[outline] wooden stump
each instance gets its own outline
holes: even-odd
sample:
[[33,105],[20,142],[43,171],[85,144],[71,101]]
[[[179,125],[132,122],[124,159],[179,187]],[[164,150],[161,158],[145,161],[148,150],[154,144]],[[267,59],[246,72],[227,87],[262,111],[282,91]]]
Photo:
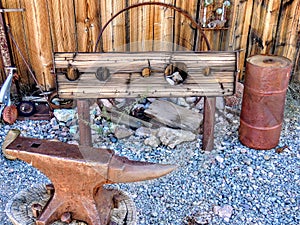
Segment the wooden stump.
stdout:
[[[6,211],[7,215],[14,225],[34,225],[36,220],[33,214],[32,207],[33,204],[40,204],[43,208],[47,203],[52,195],[47,194],[47,189],[45,184],[40,184],[33,187],[27,189],[20,192],[12,199],[8,203],[6,207]],[[115,208],[111,210],[111,219],[110,224],[123,225],[125,224],[130,225],[136,225],[136,211],[134,203],[126,193],[120,190],[117,190],[117,204],[115,204]],[[87,225],[85,222],[73,220],[70,224],[73,225]],[[64,225],[68,223],[57,221],[50,225]],[[113,190],[112,188],[107,190]]]

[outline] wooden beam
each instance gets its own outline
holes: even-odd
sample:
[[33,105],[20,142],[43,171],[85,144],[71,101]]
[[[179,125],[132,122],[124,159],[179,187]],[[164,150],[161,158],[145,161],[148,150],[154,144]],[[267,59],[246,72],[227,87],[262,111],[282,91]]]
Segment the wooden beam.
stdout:
[[89,100],[85,99],[78,99],[77,102],[78,119],[80,138],[80,145],[92,147],[92,140],[90,122],[90,105]]
[[202,141],[203,147],[201,148],[205,151],[209,151],[213,150],[214,146],[214,128],[215,118],[216,98],[214,97],[205,97],[204,104],[204,113],[203,132],[203,137]]

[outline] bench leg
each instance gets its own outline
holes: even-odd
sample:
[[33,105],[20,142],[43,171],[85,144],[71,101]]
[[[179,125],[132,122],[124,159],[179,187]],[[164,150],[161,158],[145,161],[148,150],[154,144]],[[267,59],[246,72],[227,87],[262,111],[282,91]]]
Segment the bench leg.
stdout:
[[86,100],[78,99],[77,102],[78,118],[80,141],[80,145],[92,147],[91,127],[90,124],[90,104],[88,100]]
[[214,147],[214,128],[215,118],[216,98],[214,97],[205,97],[204,104],[204,113],[203,132],[203,137],[202,144],[203,142],[203,147],[202,147],[204,151],[211,151]]

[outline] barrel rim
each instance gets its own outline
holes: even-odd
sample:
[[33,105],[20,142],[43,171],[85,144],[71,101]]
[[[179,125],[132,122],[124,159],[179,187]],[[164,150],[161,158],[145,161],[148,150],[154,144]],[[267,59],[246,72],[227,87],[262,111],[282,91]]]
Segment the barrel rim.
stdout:
[[[249,65],[260,68],[266,68],[275,69],[273,68],[280,69],[284,69],[291,68],[293,63],[292,62],[289,58],[282,56],[277,55],[263,54],[257,54],[259,55],[254,55],[247,58],[246,60],[247,64],[251,64]],[[280,66],[266,66],[254,64],[254,63],[249,60],[253,59],[257,57],[261,57],[264,58],[264,57],[268,58],[272,57],[273,58],[279,58],[283,59],[286,63],[286,65]]]

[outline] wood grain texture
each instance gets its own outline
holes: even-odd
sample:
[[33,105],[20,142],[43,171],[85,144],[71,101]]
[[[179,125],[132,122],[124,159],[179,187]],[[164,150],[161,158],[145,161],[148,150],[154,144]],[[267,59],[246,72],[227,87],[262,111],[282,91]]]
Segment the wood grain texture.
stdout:
[[[283,1],[282,3],[281,16],[279,22],[277,36],[276,40],[275,54],[284,56],[290,59],[294,62],[294,67],[293,74],[299,73],[299,69],[300,41],[300,1],[298,0],[291,2],[288,1]],[[295,76],[296,80],[300,80],[296,74]]]
[[[103,54],[97,53],[79,53],[75,54],[69,53],[59,53],[55,54],[55,65],[57,70],[61,71],[66,69],[70,63],[79,70],[82,74],[78,80],[70,81],[66,78],[65,74],[61,72],[57,73],[57,80],[59,95],[64,98],[103,98],[126,97],[169,97],[192,96],[219,96],[232,95],[234,91],[234,86],[237,67],[236,69],[237,52],[200,52],[196,53],[192,52],[137,52],[135,53],[107,53]],[[169,63],[175,64],[179,62],[185,63],[187,68],[188,77],[183,84],[172,86],[165,80],[164,71]],[[106,81],[101,81],[96,78],[95,74],[98,67],[106,67],[110,72],[111,76]],[[141,77],[142,69],[150,65],[153,72],[150,77]],[[210,74],[205,73],[207,67],[210,67]]]
[[203,118],[202,114],[193,111],[177,105],[168,101],[162,100],[155,100],[150,106],[149,108],[145,110],[145,114],[151,118],[153,118],[159,122],[168,126],[175,128],[179,128],[184,130],[188,130],[194,132],[199,130],[199,127],[202,123]]
[[[24,12],[15,12],[13,13],[5,13],[4,15],[6,23],[9,24],[11,33],[18,45],[25,58],[26,61],[30,61],[29,56],[27,53],[28,51],[28,45],[26,37],[24,34],[25,30],[23,25]],[[33,81],[32,77],[27,72],[27,68],[18,51],[16,47],[13,43],[10,37],[8,40],[12,49],[11,54],[12,52],[13,62],[16,66],[17,65],[20,82],[24,86],[30,86],[30,85]],[[7,0],[2,2],[4,8],[23,8],[22,2],[14,0]],[[22,34],[24,35],[19,35]]]
[[[26,9],[24,16],[24,21],[26,29],[26,34],[29,48],[28,53],[31,60],[30,61],[36,75],[37,80],[39,85],[45,90],[50,90],[54,85],[54,78],[50,73],[52,66],[52,46],[51,39],[49,34],[51,33],[50,29],[46,2],[44,1],[33,0],[31,1],[24,1],[24,6]],[[34,23],[31,21],[35,21]]]

